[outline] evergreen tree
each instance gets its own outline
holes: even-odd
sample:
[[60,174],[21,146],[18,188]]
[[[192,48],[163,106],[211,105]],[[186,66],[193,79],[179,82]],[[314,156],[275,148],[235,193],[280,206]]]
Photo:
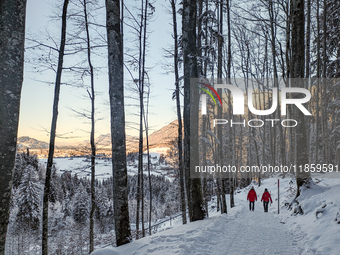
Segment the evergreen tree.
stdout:
[[89,197],[83,185],[84,184],[80,184],[79,188],[74,198],[73,217],[76,222],[82,224],[86,223],[88,219],[89,215]]
[[40,214],[41,206],[40,208],[41,196],[41,187],[39,186],[37,173],[32,165],[27,165],[23,172],[21,183],[18,188],[17,192],[18,196],[17,204],[18,206],[17,223],[18,228],[23,228],[27,230],[31,230],[31,229],[35,230],[39,228],[40,218]]

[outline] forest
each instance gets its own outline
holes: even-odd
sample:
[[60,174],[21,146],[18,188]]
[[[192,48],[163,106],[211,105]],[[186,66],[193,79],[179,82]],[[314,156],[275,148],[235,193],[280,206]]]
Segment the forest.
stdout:
[[[173,180],[152,175],[150,164],[149,118],[152,113],[149,107],[153,86],[163,86],[151,83],[152,72],[146,63],[152,50],[149,46],[150,25],[157,11],[155,2],[148,0],[135,2],[120,0],[91,1],[87,0],[65,0],[57,5],[53,22],[59,24],[59,35],[54,37],[49,32],[36,38],[28,35],[25,30],[26,0],[5,0],[0,3],[0,194],[0,254],[91,254],[98,244],[120,246],[158,231],[152,227],[160,219],[177,214],[181,215],[183,225],[209,217],[208,203],[216,196],[217,210],[224,214],[235,205],[234,197],[235,191],[248,185],[255,179],[258,184],[270,174],[240,172],[225,174],[195,174],[195,166],[222,165],[241,166],[301,166],[308,170],[313,165],[337,166],[340,162],[339,84],[340,68],[340,4],[338,0],[266,0],[252,1],[214,0],[163,0],[164,9],[159,12],[171,17],[172,40],[164,51],[167,72],[172,74],[174,79],[173,90],[166,95],[174,100],[179,134],[166,158],[176,174]],[[54,88],[47,165],[42,165],[34,154],[16,152],[21,93],[24,76],[24,64],[33,63],[39,74],[50,71],[54,79],[45,82]],[[60,100],[62,87],[71,85],[85,89],[90,106],[89,110],[72,110],[90,123],[88,132],[90,165],[90,178],[58,172],[54,163]],[[112,177],[105,180],[96,180],[96,122],[98,117],[96,110],[96,75],[104,64],[108,81],[112,159]],[[133,91],[138,115],[138,153],[126,155],[126,90]],[[302,105],[311,114],[307,116],[300,108],[289,105],[283,110],[279,107],[268,116],[254,114],[255,110],[270,109],[273,104],[280,104],[281,92],[289,88],[304,89],[312,98]],[[296,176],[296,195],[291,204],[297,213],[304,213],[298,201],[302,188],[312,186],[311,171],[289,171]],[[241,89],[246,102],[252,102],[241,116],[232,113],[235,100],[226,89],[217,88],[219,84],[231,84]],[[200,114],[200,102],[209,92],[204,84],[215,87],[222,98],[217,103],[207,97],[206,114]],[[132,158],[138,162],[138,175],[128,176],[127,165]],[[217,119],[249,124],[245,125],[214,125]],[[292,91],[282,97],[292,100],[302,100],[301,95]],[[296,125],[288,127],[283,124],[284,119],[295,120]],[[254,120],[265,125],[258,128],[249,125]],[[278,120],[281,124],[274,124],[266,119]],[[230,197],[230,205],[226,199],[227,193]]]

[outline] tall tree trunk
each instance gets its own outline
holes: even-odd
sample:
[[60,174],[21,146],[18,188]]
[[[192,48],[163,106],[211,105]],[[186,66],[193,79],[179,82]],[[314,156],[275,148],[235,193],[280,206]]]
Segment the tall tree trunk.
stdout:
[[201,78],[201,76],[205,77],[203,73],[203,68],[202,49],[202,37],[203,39],[202,32],[202,22],[203,4],[203,0],[198,0],[198,9],[197,32],[197,42],[198,60],[199,58],[198,67],[198,73]]
[[317,75],[316,94],[316,122],[315,120],[316,126],[316,130],[315,149],[315,163],[317,164],[319,161],[319,98],[320,78],[321,71],[320,52],[320,24],[319,17],[320,7],[319,0],[317,0],[317,12],[316,16],[317,26],[317,36],[316,41],[317,39],[317,46],[316,44],[317,50]]
[[[306,57],[305,66],[306,70],[305,72],[305,76],[307,79],[305,86],[306,89],[309,89],[310,67],[310,42],[311,34],[310,36],[311,30],[311,5],[311,0],[307,0],[307,17],[306,24],[307,22],[306,30],[307,28],[306,35]],[[307,123],[307,131],[308,145],[309,162],[311,162],[311,155],[310,136],[310,120],[308,120]],[[311,107],[311,104],[309,104],[309,107]]]
[[111,114],[111,129],[112,151],[113,183],[114,214],[116,241],[117,247],[130,242],[131,236],[129,218],[128,195],[127,177],[126,154],[125,116],[124,105],[124,88],[123,65],[123,50],[122,46],[123,38],[121,33],[120,0],[106,0],[106,22],[108,45],[109,86],[109,90]]
[[25,24],[26,4],[26,0],[2,0],[0,3],[0,128],[0,201],[0,255],[3,255],[5,250],[5,243],[9,216],[11,189],[12,172],[14,167],[15,160],[17,135],[19,116],[21,91],[23,80],[24,54]]
[[[218,26],[219,30],[218,43],[218,47],[217,68],[217,73],[218,83],[223,83],[222,80],[222,62],[223,52],[222,54],[223,46],[223,7],[224,5],[223,0],[221,0],[219,4],[219,22]],[[218,125],[217,130],[217,136],[219,140],[218,149],[218,161],[217,161],[222,167],[223,165],[223,161],[224,155],[223,150],[222,125]],[[226,213],[227,213],[227,207],[225,195],[224,182],[224,178],[222,175],[221,182],[221,214]],[[218,118],[222,120],[222,106],[218,108]],[[221,96],[222,92],[222,89],[218,89],[218,92]]]
[[[274,19],[273,0],[270,0],[268,4],[268,8],[270,20],[271,43],[272,49],[273,68],[274,76],[274,87],[277,87],[278,85],[277,81],[278,77],[276,61],[276,42],[275,44],[276,37],[274,25],[275,20]],[[276,138],[277,140],[276,133],[276,127],[274,127],[273,130],[273,144],[272,149],[273,147],[272,164],[276,166]],[[275,116],[275,112],[274,114],[274,118],[280,118],[280,116],[277,110],[278,116]],[[281,152],[281,146],[280,148],[279,152],[280,150]]]
[[144,120],[146,136],[147,150],[147,168],[148,172],[149,188],[149,220],[148,218],[149,223],[148,230],[150,236],[151,234],[152,225],[151,227],[152,216],[152,187],[151,172],[150,155],[149,136],[149,132],[148,134],[149,128],[148,122],[149,106],[150,90],[150,86],[148,86],[147,98],[146,109],[147,107],[146,114],[144,111]]
[[94,249],[94,214],[96,205],[95,200],[95,159],[96,155],[95,136],[95,98],[94,77],[94,73],[93,66],[91,60],[91,48],[89,28],[88,20],[87,5],[87,0],[84,0],[83,3],[84,8],[85,26],[86,33],[87,51],[87,59],[90,70],[91,92],[87,91],[91,100],[91,131],[90,135],[91,153],[91,200],[90,223],[90,228],[89,232],[90,242],[90,247],[89,252],[92,253]]
[[322,116],[323,143],[324,159],[323,157],[324,162],[329,162],[328,153],[329,142],[328,141],[328,123],[327,119],[326,100],[327,102],[326,95],[327,89],[326,85],[327,83],[325,79],[327,78],[327,45],[326,47],[327,41],[327,18],[326,20],[327,12],[327,0],[324,0],[323,3],[324,7],[323,14],[323,68],[323,72],[322,76],[323,80],[322,85],[323,83],[321,96],[322,100],[322,112],[321,110]]
[[50,187],[51,175],[51,169],[52,171],[54,153],[55,145],[56,132],[58,113],[58,109],[60,90],[63,65],[64,53],[66,41],[66,35],[67,13],[67,9],[69,0],[65,0],[63,7],[62,20],[61,37],[59,53],[58,60],[58,65],[55,86],[53,110],[51,129],[50,135],[49,150],[47,164],[45,182],[43,198],[43,211],[42,242],[42,255],[48,255],[48,220],[49,198]]
[[143,119],[142,115],[143,109],[142,110],[143,102],[143,95],[141,94],[142,84],[141,76],[142,68],[142,33],[143,15],[143,11],[144,1],[142,0],[141,3],[141,13],[139,29],[139,33],[138,37],[139,41],[139,58],[138,69],[139,67],[138,76],[138,90],[140,103],[140,107],[139,112],[140,112],[139,125],[139,143],[138,166],[137,186],[136,195],[136,204],[137,202],[136,209],[136,239],[140,238],[139,237],[140,214],[140,210],[141,190],[141,173],[143,166]]
[[[304,80],[303,82],[305,68],[304,67],[305,56],[304,29],[304,0],[292,0],[291,12],[292,14],[292,65],[291,74],[292,78],[299,78],[292,80],[292,86],[304,88]],[[296,146],[296,165],[298,166],[302,165],[303,166],[308,163],[308,155],[307,140],[306,123],[304,114],[299,110],[295,108],[295,117],[299,122],[296,128],[295,142]],[[309,182],[310,177],[309,173],[297,171],[296,175],[297,187],[297,193],[296,197],[300,196],[300,187],[305,184]]]
[[[273,0],[270,0],[269,5],[269,12],[270,20],[271,34],[272,54],[273,61],[274,77],[274,87],[278,88],[278,76],[276,60],[277,51],[276,50],[276,30],[274,26],[274,23],[276,23],[276,19],[274,11]],[[279,151],[280,163],[284,165],[285,165],[285,144],[283,141],[283,134],[282,125],[278,125],[279,133],[279,141],[280,147]],[[281,112],[280,107],[278,107],[277,114],[277,119],[281,119]],[[276,128],[274,128],[274,145],[275,147],[276,139]],[[280,106],[280,98],[279,96],[278,103]],[[275,159],[274,162],[275,164]]]
[[178,124],[178,158],[179,162],[180,186],[181,207],[182,215],[182,223],[187,224],[186,213],[185,192],[183,162],[182,137],[182,118],[181,114],[180,95],[179,76],[179,72],[178,61],[179,63],[178,53],[179,49],[178,44],[177,21],[176,13],[176,7],[175,0],[171,0],[172,12],[173,19],[174,47],[174,60],[175,82],[175,86],[176,104]]
[[[144,89],[145,73],[146,73],[145,69],[145,65],[146,53],[145,54],[146,48],[146,36],[147,30],[146,32],[147,22],[147,21],[148,0],[145,0],[145,5],[144,14],[142,15],[143,19],[143,43],[142,47],[143,45],[142,53],[143,51],[142,58],[142,64],[141,89],[141,98],[142,102],[141,107],[144,115]],[[142,231],[142,236],[145,237],[144,216],[144,181],[143,166],[142,164],[141,173],[141,211]],[[142,144],[142,158],[143,156],[143,142]],[[143,141],[143,132],[142,134],[142,143]]]
[[[230,0],[226,0],[227,21],[227,26],[228,34],[227,38],[228,42],[227,51],[227,83],[230,84],[231,80],[231,28],[230,7]],[[235,165],[235,141],[233,133],[235,131],[231,128],[229,128],[229,141],[232,141],[232,156],[228,158],[232,158],[232,165]],[[230,208],[234,207],[234,183],[233,178],[232,176],[229,180],[230,188]],[[229,119],[231,116],[231,105],[230,92],[229,95],[228,99],[229,115]]]
[[310,50],[311,28],[311,0],[307,0],[307,15],[306,26],[307,24],[306,30],[307,28],[306,35],[306,61],[305,65],[306,69],[305,77],[308,78],[309,78],[310,74]]
[[[198,147],[190,143],[191,138],[196,142],[198,138],[198,123],[195,123],[190,119],[191,111],[198,110],[198,104],[197,107],[190,105],[190,78],[197,78],[198,74],[197,69],[197,62],[196,55],[197,57],[196,34],[196,0],[183,0],[182,32],[184,69],[184,130],[185,134],[184,141],[184,167],[186,175],[188,203],[190,220],[194,221],[203,219],[205,215],[203,207],[203,203],[201,189],[201,180],[198,178],[190,179],[190,167],[194,168],[194,164],[190,163],[193,157],[198,156]],[[191,124],[195,132],[192,134],[190,128]],[[194,155],[191,155],[191,151]],[[189,148],[192,147],[192,150]]]

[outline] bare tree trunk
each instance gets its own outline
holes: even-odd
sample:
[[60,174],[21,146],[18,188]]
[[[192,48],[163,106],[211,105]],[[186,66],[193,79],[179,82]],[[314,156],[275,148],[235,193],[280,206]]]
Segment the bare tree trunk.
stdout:
[[[304,31],[304,0],[292,0],[291,10],[292,16],[292,65],[291,74],[292,78],[299,78],[292,80],[292,86],[304,88],[304,80],[303,82],[305,67],[304,69],[305,54]],[[295,141],[296,147],[296,165],[298,166],[302,165],[303,166],[308,163],[308,155],[307,140],[306,123],[304,114],[299,110],[295,109],[295,116],[299,123],[296,129]],[[296,177],[297,185],[297,193],[296,197],[300,196],[300,187],[309,182],[310,174],[305,172],[301,172],[297,171]]]
[[[201,180],[198,178],[190,179],[190,165],[192,168],[194,164],[190,164],[191,157],[198,156],[198,147],[190,143],[191,137],[197,142],[198,129],[198,123],[192,123],[190,117],[191,111],[199,110],[197,105],[197,109],[193,106],[190,105],[190,77],[195,78],[198,76],[197,69],[197,62],[196,55],[197,57],[196,36],[196,1],[192,0],[184,0],[183,2],[182,31],[183,49],[184,71],[184,130],[185,134],[184,141],[184,167],[186,175],[188,203],[190,220],[194,221],[203,219],[205,215],[203,207],[201,188]],[[191,127],[197,130],[193,135],[190,131]],[[190,146],[194,149],[192,150],[195,155],[191,155]]]
[[149,220],[148,218],[149,224],[149,235],[151,235],[151,231],[152,225],[151,227],[152,215],[152,184],[151,177],[150,160],[150,156],[149,137],[149,133],[148,135],[149,127],[148,122],[149,106],[150,90],[150,86],[148,86],[147,100],[147,104],[146,109],[147,107],[146,114],[144,111],[144,120],[146,136],[147,150],[147,168],[148,172],[149,188]]
[[316,130],[315,149],[315,163],[317,164],[319,161],[319,113],[319,97],[320,77],[320,69],[321,71],[320,65],[321,67],[320,58],[320,30],[319,11],[320,7],[319,0],[316,0],[317,4],[317,12],[316,16],[317,28],[317,36],[316,41],[317,39],[317,46],[316,44],[317,50],[317,76],[316,95]]
[[[306,35],[306,58],[305,67],[306,69],[305,76],[307,79],[305,87],[307,89],[309,88],[310,68],[310,46],[311,34],[310,36],[311,30],[311,25],[310,27],[311,19],[311,0],[307,0],[307,15],[306,26],[307,24],[306,30],[307,28]],[[307,124],[307,136],[308,146],[309,162],[311,162],[311,155],[310,136],[310,119],[308,119]],[[309,102],[309,108],[311,104]]]
[[42,243],[42,255],[48,255],[48,219],[49,199],[51,172],[53,164],[54,151],[55,147],[56,129],[57,125],[58,111],[59,98],[60,92],[61,78],[63,66],[64,53],[66,41],[66,35],[67,13],[67,9],[69,0],[65,0],[63,7],[62,20],[61,37],[59,53],[58,60],[58,65],[55,86],[55,90],[54,99],[52,120],[50,136],[49,149],[47,164],[45,182],[43,200],[43,212]]
[[144,1],[142,0],[141,3],[141,16],[139,28],[139,61],[138,65],[139,69],[138,80],[138,90],[140,103],[140,107],[139,112],[140,112],[139,125],[139,143],[138,166],[137,187],[136,200],[137,204],[136,209],[136,239],[140,238],[139,237],[140,212],[141,196],[141,188],[143,188],[141,184],[142,180],[141,181],[142,176],[143,166],[143,115],[142,117],[143,111],[143,94],[142,71],[143,73],[142,66],[142,33],[143,15]]
[[[270,20],[271,34],[272,54],[273,59],[274,77],[274,87],[278,87],[278,77],[276,55],[277,55],[276,46],[276,30],[274,27],[274,22],[276,25],[276,19],[274,11],[273,0],[270,0],[269,5],[269,12]],[[285,165],[285,144],[283,141],[283,133],[282,126],[278,124],[279,134],[279,141],[280,147],[279,152],[279,156],[281,159],[281,164]],[[281,112],[280,107],[278,107],[277,114],[277,119],[281,119]],[[276,140],[276,128],[274,128],[274,146],[275,148]],[[279,96],[278,103],[280,106],[280,98]]]
[[[229,84],[231,81],[231,32],[231,28],[230,7],[230,0],[226,0],[227,21],[228,36],[227,37],[228,42],[227,51],[227,83]],[[235,140],[233,136],[233,129],[229,128],[229,138],[232,142],[232,152],[233,154],[231,158],[232,158],[232,165],[235,165]],[[230,182],[229,181],[230,189],[230,208],[234,207],[234,182],[233,177],[229,178]],[[228,99],[229,115],[229,119],[231,116],[231,105],[230,92],[229,95]]]
[[322,112],[321,110],[322,116],[323,144],[324,144],[323,148],[324,162],[329,162],[328,153],[329,142],[328,141],[328,123],[327,119],[326,102],[327,101],[326,96],[326,92],[327,88],[326,86],[327,82],[326,82],[325,78],[327,78],[327,45],[326,47],[327,39],[327,22],[326,18],[327,12],[327,0],[324,0],[323,3],[324,7],[323,14],[323,74],[322,76],[323,80],[322,85],[323,83],[321,96],[322,100]]
[[[145,4],[144,15],[142,15],[143,19],[143,30],[144,28],[143,35],[143,46],[142,53],[143,51],[142,60],[142,68],[141,87],[141,99],[142,105],[141,103],[141,108],[144,114],[144,82],[145,72],[146,74],[145,68],[145,64],[146,52],[145,54],[146,46],[146,34],[147,18],[148,0],[145,0]],[[141,210],[142,230],[142,236],[145,237],[144,218],[144,181],[143,166],[142,164],[141,173]],[[142,132],[142,159],[143,157],[143,130]]]
[[306,78],[309,78],[310,74],[310,44],[311,34],[310,36],[311,30],[311,0],[307,0],[307,22],[306,20],[307,25],[306,30],[307,28],[306,35],[306,61],[305,65],[306,69],[306,75],[305,73]]
[[95,136],[95,100],[94,77],[94,73],[93,66],[91,60],[91,48],[89,28],[88,20],[87,5],[87,0],[84,0],[83,3],[84,8],[85,26],[86,33],[87,51],[87,58],[90,71],[91,88],[91,92],[87,91],[91,100],[91,131],[90,135],[91,153],[91,200],[90,223],[90,228],[89,232],[90,242],[90,247],[89,252],[92,253],[94,249],[94,214],[96,205],[95,200],[95,159],[96,155]]
[[123,65],[123,51],[122,44],[123,40],[121,32],[120,0],[106,0],[106,11],[107,19],[106,23],[108,44],[109,87],[111,115],[111,129],[112,151],[113,183],[114,214],[116,241],[117,247],[130,242],[131,238],[129,218],[128,196],[127,177],[126,154],[125,116],[124,105],[124,88]]
[[180,185],[181,206],[182,216],[182,223],[185,224],[187,223],[186,214],[185,192],[184,179],[183,163],[182,136],[182,121],[180,101],[180,94],[178,62],[179,62],[178,55],[178,39],[177,26],[176,7],[175,0],[171,0],[172,12],[173,19],[174,47],[174,63],[175,79],[175,83],[176,91],[175,89],[176,100],[176,104],[178,124],[178,157],[179,163]]
[[0,3],[0,128],[0,201],[0,255],[4,255],[7,229],[9,217],[11,190],[12,173],[14,166],[16,151],[17,134],[19,117],[21,91],[23,80],[24,54],[25,24],[26,4],[26,0],[2,0]]
[[[223,55],[222,51],[223,47],[223,7],[224,5],[223,0],[221,0],[219,4],[219,24],[218,26],[219,30],[218,45],[217,76],[218,80],[219,79],[218,83],[222,83],[222,59]],[[219,125],[217,129],[217,135],[219,140],[218,149],[218,161],[221,166],[223,165],[223,160],[224,156],[223,149],[222,126],[222,125]],[[221,181],[221,213],[227,213],[227,207],[225,195],[224,183],[224,179],[222,176]],[[222,120],[222,106],[218,108],[218,118]],[[218,89],[218,93],[222,94],[222,89]]]

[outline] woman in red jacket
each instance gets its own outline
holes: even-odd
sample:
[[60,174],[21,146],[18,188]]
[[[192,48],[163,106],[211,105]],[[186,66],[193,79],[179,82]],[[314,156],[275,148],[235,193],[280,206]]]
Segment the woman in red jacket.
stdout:
[[250,191],[248,193],[247,200],[249,200],[249,207],[250,211],[254,211],[254,207],[255,199],[257,202],[257,195],[254,189],[254,187],[252,187]]
[[262,202],[263,200],[264,212],[268,212],[268,207],[269,199],[272,204],[272,199],[270,194],[267,189],[266,187],[265,190],[262,196],[261,201]]

